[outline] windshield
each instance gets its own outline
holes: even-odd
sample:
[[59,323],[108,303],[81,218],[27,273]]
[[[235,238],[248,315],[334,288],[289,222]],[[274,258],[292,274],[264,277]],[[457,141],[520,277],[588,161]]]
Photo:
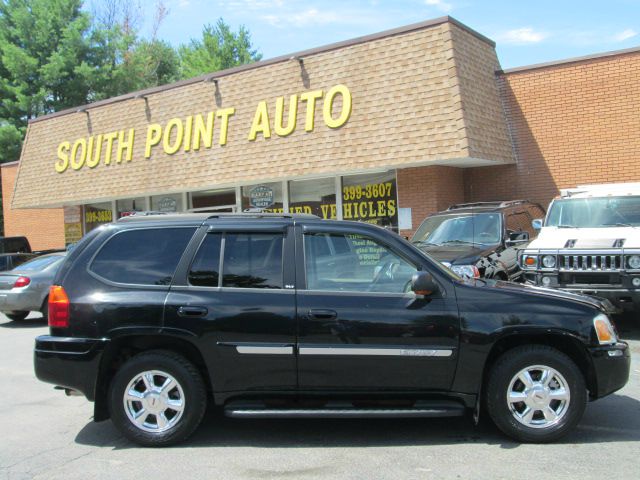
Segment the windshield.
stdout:
[[423,245],[433,244],[437,245],[450,244],[499,244],[501,239],[501,222],[499,213],[459,213],[434,216],[426,219],[419,227],[412,239],[412,243]]
[[553,226],[563,228],[590,228],[620,226],[640,226],[640,196],[627,196],[623,197],[587,198],[557,200],[553,202],[546,219],[545,226]]
[[58,255],[52,255],[54,256],[39,257],[24,263],[21,265],[15,268],[15,270],[24,271],[39,271],[43,269],[56,263],[60,263],[64,256]]

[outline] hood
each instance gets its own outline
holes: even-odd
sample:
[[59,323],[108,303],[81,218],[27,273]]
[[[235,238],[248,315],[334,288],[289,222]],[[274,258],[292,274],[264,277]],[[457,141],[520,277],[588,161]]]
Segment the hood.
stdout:
[[496,246],[481,245],[477,244],[472,245],[468,244],[448,244],[444,245],[415,245],[421,250],[428,254],[433,258],[440,262],[447,262],[451,264],[462,265],[474,264],[482,257],[488,256],[495,251]]
[[465,279],[464,283],[471,283],[480,288],[495,288],[504,291],[510,291],[516,293],[521,293],[543,297],[551,297],[588,305],[609,314],[619,312],[614,305],[606,299],[554,289],[535,286],[526,284],[502,281],[482,279]]
[[[618,244],[623,240],[623,248],[640,248],[640,227],[613,227],[591,228],[571,228],[543,227],[540,232],[537,238],[528,245],[527,249],[562,249],[566,248],[583,249],[602,249],[621,248]],[[566,245],[569,241],[573,245],[569,247]]]

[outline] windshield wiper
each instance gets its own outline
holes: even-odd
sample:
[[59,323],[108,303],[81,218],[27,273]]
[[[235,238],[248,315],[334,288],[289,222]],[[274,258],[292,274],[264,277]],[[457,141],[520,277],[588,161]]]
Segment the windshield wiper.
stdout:
[[627,227],[638,228],[636,227],[638,226],[627,223],[616,223],[612,224],[602,224],[602,226],[610,226],[623,227]]
[[430,242],[425,240],[419,240],[411,242],[416,245],[428,245],[439,246],[439,244]]
[[455,239],[457,240],[449,240],[442,242],[442,244],[441,245],[453,243],[469,244],[472,245],[476,243],[472,242],[466,241]]
[[557,228],[577,228],[577,227],[573,225],[559,224],[561,225],[557,225]]

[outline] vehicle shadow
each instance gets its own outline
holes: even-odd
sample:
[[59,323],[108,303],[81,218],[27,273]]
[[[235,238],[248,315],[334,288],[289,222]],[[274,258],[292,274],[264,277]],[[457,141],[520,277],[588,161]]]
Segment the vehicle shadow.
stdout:
[[39,328],[47,325],[46,320],[40,316],[35,318],[27,318],[23,320],[13,321],[8,320],[4,322],[0,322],[0,328],[17,329],[35,328]]
[[[196,433],[186,442],[175,447],[232,447],[245,446],[266,448],[418,446],[462,444],[483,444],[498,445],[506,449],[525,447],[502,434],[488,418],[483,419],[478,426],[474,426],[470,416],[457,418],[409,419],[279,419],[241,420],[224,417],[219,409],[210,409]],[[556,444],[570,444],[640,441],[640,401],[624,395],[613,395],[588,405],[583,419],[575,430]],[[122,437],[110,422],[88,423],[76,436],[75,442],[79,444],[119,449],[138,448],[134,444]]]

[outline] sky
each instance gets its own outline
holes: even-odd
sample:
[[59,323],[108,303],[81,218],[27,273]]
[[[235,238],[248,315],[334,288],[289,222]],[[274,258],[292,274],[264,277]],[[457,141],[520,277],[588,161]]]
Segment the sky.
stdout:
[[[265,59],[447,15],[451,16],[495,41],[499,61],[504,69],[602,52],[640,46],[640,0],[554,0],[486,0],[323,0],[163,0],[170,12],[159,29],[158,36],[177,46],[199,36],[205,23],[214,23],[220,16],[236,30],[242,24],[250,31],[253,42]],[[140,0],[151,11],[155,0]]]

